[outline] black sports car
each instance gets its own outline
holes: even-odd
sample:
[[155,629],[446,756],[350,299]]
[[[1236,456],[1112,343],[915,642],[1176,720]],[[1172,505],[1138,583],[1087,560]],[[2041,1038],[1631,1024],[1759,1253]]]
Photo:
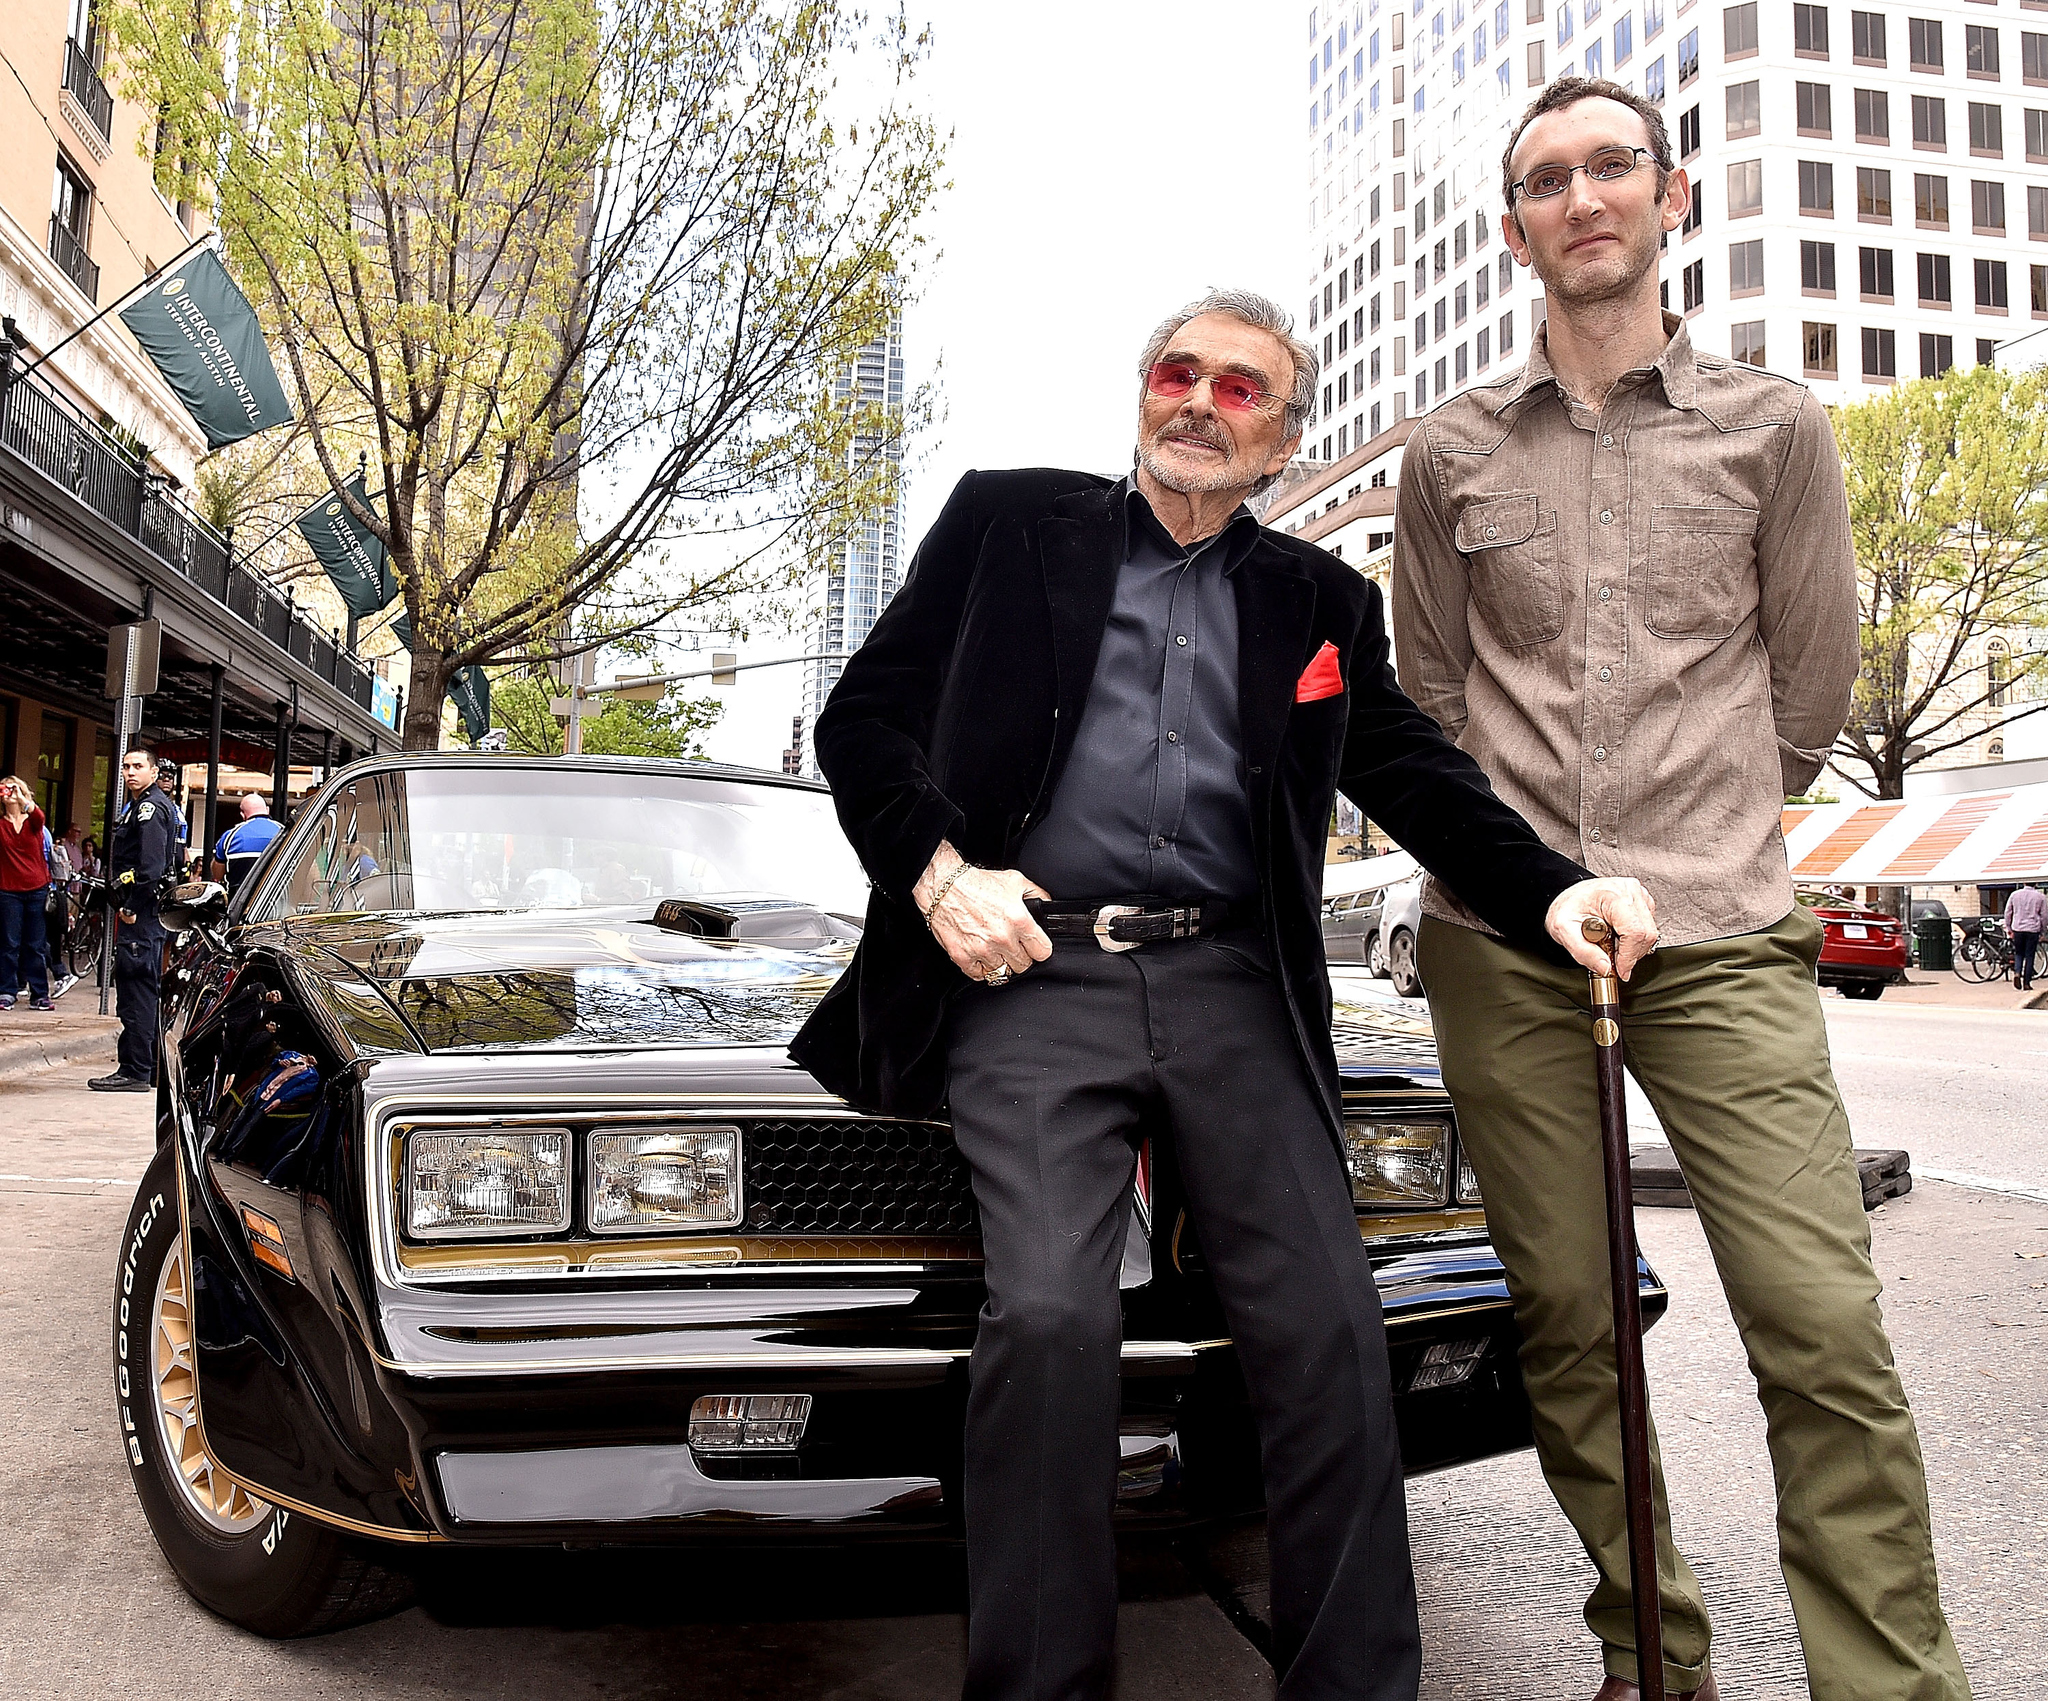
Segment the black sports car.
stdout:
[[[831,1541],[954,1536],[967,1362],[983,1292],[969,1179],[944,1124],[872,1118],[821,1091],[783,1047],[857,942],[867,889],[820,786],[683,762],[457,756],[371,759],[333,777],[228,905],[217,887],[179,889],[159,1105],[160,1147],[135,1202],[117,1269],[114,1328],[119,1417],[134,1483],[159,1545],[194,1596],[265,1634],[297,1634],[367,1615],[399,1597],[406,1544]],[[1528,1444],[1509,1303],[1439,1080],[1427,1022],[1399,1008],[1339,1007],[1352,1184],[1386,1307],[1406,1464],[1424,1471]],[[1125,1312],[1122,1516],[1166,1527],[1257,1506],[1257,1442],[1241,1382],[1165,1147],[1144,1151],[1122,1279]]]

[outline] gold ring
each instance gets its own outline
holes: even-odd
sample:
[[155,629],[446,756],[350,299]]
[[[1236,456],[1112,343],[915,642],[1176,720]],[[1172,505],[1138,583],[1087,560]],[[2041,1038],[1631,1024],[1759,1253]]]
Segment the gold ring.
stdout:
[[1007,984],[1013,977],[1014,971],[1006,964],[999,964],[994,968],[987,971],[983,977],[985,984],[997,987]]

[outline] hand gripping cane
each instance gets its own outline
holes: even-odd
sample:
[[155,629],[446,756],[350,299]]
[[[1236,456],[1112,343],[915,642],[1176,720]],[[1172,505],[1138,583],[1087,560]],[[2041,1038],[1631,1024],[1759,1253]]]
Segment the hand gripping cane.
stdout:
[[1645,1701],[1666,1701],[1650,1462],[1649,1429],[1624,1085],[1619,980],[1611,970],[1613,930],[1602,917],[1590,917],[1581,924],[1585,940],[1610,951],[1610,970],[1588,972],[1602,1140],[1627,1527],[1639,1685]]

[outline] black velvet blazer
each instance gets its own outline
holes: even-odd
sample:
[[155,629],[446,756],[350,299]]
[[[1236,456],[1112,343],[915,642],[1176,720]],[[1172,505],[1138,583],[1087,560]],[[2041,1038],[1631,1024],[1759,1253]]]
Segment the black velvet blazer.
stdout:
[[[1009,867],[1028,824],[1049,802],[1077,730],[1113,598],[1118,533],[1108,478],[1055,469],[968,473],[916,553],[905,581],[845,670],[814,728],[817,753],[843,826],[873,883],[865,936],[851,964],[792,1043],[791,1056],[829,1089],[871,1112],[928,1116],[943,1105],[946,1002],[968,984],[929,933],[909,894],[943,838],[981,866]],[[1303,1058],[1322,1088],[1334,1135],[1342,1132],[1320,912],[1328,827],[1338,787],[1510,942],[1540,948],[1548,903],[1586,871],[1546,847],[1479,770],[1397,686],[1379,587],[1313,545],[1266,530],[1234,575],[1239,613],[1240,734],[1265,919]],[[1334,647],[1343,689],[1328,696],[1327,657],[1306,694],[1300,686],[1325,643]]]

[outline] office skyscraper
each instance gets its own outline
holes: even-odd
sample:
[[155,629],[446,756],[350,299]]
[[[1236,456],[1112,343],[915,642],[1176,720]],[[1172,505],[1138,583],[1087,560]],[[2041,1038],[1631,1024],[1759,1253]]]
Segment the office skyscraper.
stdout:
[[[811,728],[844,667],[840,658],[859,648],[899,584],[902,487],[900,436],[857,435],[851,453],[858,463],[870,461],[879,453],[889,462],[894,492],[881,514],[867,519],[834,550],[822,573],[805,639],[806,664],[802,716],[797,744],[803,774],[819,776]],[[886,333],[867,344],[837,385],[838,398],[900,414],[905,394],[900,313],[892,313]]]

